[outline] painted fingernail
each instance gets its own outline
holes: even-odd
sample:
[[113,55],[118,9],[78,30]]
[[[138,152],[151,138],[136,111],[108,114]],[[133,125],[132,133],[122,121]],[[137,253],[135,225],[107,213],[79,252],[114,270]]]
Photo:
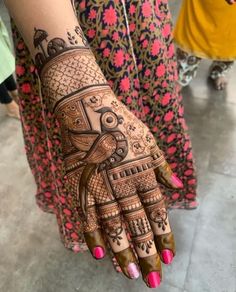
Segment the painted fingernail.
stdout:
[[173,174],[171,177],[172,182],[175,186],[179,188],[183,188],[183,184],[179,178]]
[[136,279],[138,278],[140,274],[136,264],[135,263],[131,263],[129,264],[127,269],[129,274],[132,279]]
[[150,272],[147,277],[148,285],[149,283],[150,288],[155,288],[159,286],[161,282],[160,274],[157,272]]
[[171,263],[173,259],[173,255],[172,251],[168,249],[164,249],[161,254],[162,256],[163,261],[165,264],[169,264]]
[[103,248],[101,247],[95,247],[93,250],[93,256],[97,259],[102,259],[104,257],[105,253]]

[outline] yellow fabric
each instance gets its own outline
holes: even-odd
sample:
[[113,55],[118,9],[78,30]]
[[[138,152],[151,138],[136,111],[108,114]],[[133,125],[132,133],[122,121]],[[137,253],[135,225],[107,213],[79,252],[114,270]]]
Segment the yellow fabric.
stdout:
[[228,5],[225,0],[183,0],[181,10],[177,22],[174,33],[175,40],[178,46],[185,51],[193,54],[198,57],[229,61],[236,59],[236,5]]

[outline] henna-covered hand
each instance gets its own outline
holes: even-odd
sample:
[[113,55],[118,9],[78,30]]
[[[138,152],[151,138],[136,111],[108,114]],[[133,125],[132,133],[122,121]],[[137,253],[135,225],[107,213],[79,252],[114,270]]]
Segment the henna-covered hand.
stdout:
[[[169,187],[178,188],[182,186],[181,182],[174,176],[161,151],[156,144],[155,139],[146,126],[133,115],[115,96],[104,77],[84,39],[81,30],[77,27],[74,32],[67,33],[68,41],[57,38],[50,40],[46,32],[36,29],[34,43],[40,49],[36,56],[36,61],[41,77],[43,94],[49,106],[56,116],[59,122],[61,130],[67,186],[77,199],[78,205],[83,223],[85,239],[90,250],[95,258],[102,258],[105,254],[105,248],[104,237],[108,240],[117,260],[126,276],[130,278],[138,278],[140,268],[145,282],[151,287],[155,287],[161,283],[161,264],[160,259],[165,263],[170,263],[175,253],[175,246],[164,201],[158,186],[157,181]],[[130,246],[127,236],[125,226],[128,228],[136,255]],[[84,46],[77,46],[76,35],[80,36],[84,42]],[[41,44],[47,37],[46,48]]]

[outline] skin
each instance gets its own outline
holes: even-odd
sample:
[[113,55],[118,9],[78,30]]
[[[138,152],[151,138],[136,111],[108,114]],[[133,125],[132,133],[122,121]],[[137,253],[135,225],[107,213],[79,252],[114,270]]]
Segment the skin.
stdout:
[[[58,120],[61,128],[63,153],[65,157],[65,169],[67,173],[69,189],[77,199],[78,207],[84,227],[85,240],[93,256],[98,259],[98,248],[106,251],[105,236],[108,241],[123,272],[129,278],[136,278],[129,271],[129,267],[135,265],[141,272],[146,285],[153,288],[159,285],[158,276],[161,280],[161,260],[169,264],[175,254],[175,245],[163,199],[158,186],[158,182],[170,188],[179,188],[183,185],[173,174],[155,140],[146,126],[129,112],[125,106],[117,100],[115,95],[106,83],[105,79],[84,40],[80,32],[80,28],[69,0],[41,0],[37,1],[23,0],[6,0],[6,4],[28,47],[33,58],[49,54],[43,64],[37,62],[42,85],[42,92],[45,99],[46,106],[51,110]],[[113,165],[107,166],[105,162],[111,158],[113,147],[117,150],[114,140],[114,131],[118,132],[123,138],[125,145],[123,149],[125,153],[122,160]],[[113,107],[112,115],[122,120],[111,132],[106,127],[106,123],[102,121],[104,111]],[[66,49],[57,55],[47,46],[52,40],[65,44]],[[44,31],[47,36],[44,46],[35,44],[35,36],[37,29]],[[91,65],[90,75],[98,84],[91,83],[87,84],[81,76],[87,77],[87,64],[83,70],[84,60]],[[130,230],[131,239],[138,258],[134,254],[127,237],[126,231],[121,220],[121,214]],[[131,171],[126,178],[121,177],[118,181],[109,179],[113,175],[120,174],[127,170]],[[81,129],[77,123],[79,119],[90,126]],[[145,164],[149,166],[138,174],[133,172]],[[141,144],[142,152],[137,152],[137,144],[132,148],[138,139]],[[101,100],[101,104],[94,102],[94,97],[105,96]],[[68,39],[68,33],[75,36],[76,44]],[[72,70],[67,65],[72,60],[74,66]],[[171,260],[166,260],[166,254],[172,254]],[[86,145],[81,145],[81,138],[86,139]],[[130,129],[129,124],[136,125],[135,129]],[[74,103],[78,106],[75,116]],[[145,234],[146,238],[141,237],[139,232]],[[143,137],[149,137],[144,144]],[[108,156],[101,159],[101,153]],[[79,165],[71,171],[75,164]],[[80,114],[83,107],[84,115]],[[74,151],[67,151],[70,147]],[[82,158],[76,160],[74,156]]]

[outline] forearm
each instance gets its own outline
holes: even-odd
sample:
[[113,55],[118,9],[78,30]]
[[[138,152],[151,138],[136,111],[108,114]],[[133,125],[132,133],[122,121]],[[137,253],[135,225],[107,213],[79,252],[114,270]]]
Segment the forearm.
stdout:
[[[68,32],[73,34],[78,23],[77,19],[74,13],[71,1],[65,0],[49,0],[51,1],[43,0],[36,1],[24,0],[19,1],[15,0],[5,0],[6,6],[8,7],[9,11],[22,35],[28,47],[33,58],[40,50],[40,46],[35,47],[34,43],[34,39],[35,29],[41,29],[47,32],[49,38],[42,43],[43,47],[46,48],[46,44],[49,39],[60,38],[64,40],[68,45],[72,46],[68,40]],[[75,45],[84,46],[83,42],[81,37],[77,36],[76,39],[79,42]]]

